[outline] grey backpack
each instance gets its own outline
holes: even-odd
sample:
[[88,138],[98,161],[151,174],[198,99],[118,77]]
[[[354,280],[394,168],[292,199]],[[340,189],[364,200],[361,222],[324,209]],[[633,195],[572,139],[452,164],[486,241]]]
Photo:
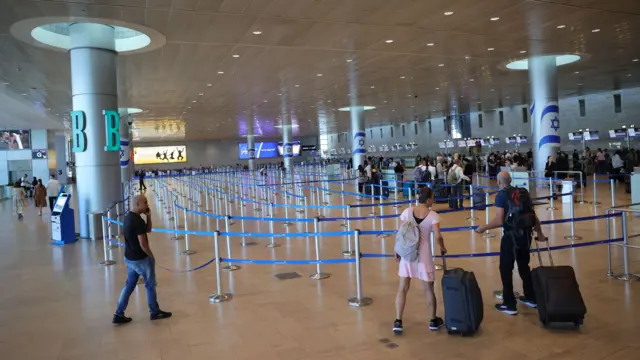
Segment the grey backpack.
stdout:
[[412,215],[410,220],[402,223],[396,234],[396,241],[394,247],[395,252],[405,261],[414,262],[418,260],[418,250],[420,238],[420,231],[418,225]]

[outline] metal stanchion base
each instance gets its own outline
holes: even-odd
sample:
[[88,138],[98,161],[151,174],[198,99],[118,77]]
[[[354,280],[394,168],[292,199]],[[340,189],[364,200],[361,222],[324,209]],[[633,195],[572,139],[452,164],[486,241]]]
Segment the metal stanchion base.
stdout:
[[268,248],[276,248],[281,246],[280,244],[274,243],[270,243],[265,246]]
[[241,269],[241,267],[237,265],[233,265],[232,264],[222,267],[222,270],[227,272],[234,271]]
[[115,249],[119,248],[119,246],[114,244],[110,244],[106,247],[111,250],[115,250]]
[[320,219],[323,219],[327,217],[321,214],[319,214],[316,216]]
[[298,213],[304,213],[304,209],[299,209],[294,212]]
[[348,227],[348,225],[344,223],[339,225],[341,226],[339,227]]
[[229,221],[229,224],[230,226],[235,224],[235,221]]
[[263,210],[259,208],[257,208],[253,210],[255,211],[253,212],[260,212]]
[[185,250],[180,253],[181,255],[185,255],[187,256],[192,255],[196,253],[196,251],[192,250]]
[[394,205],[391,207],[396,208],[400,208],[400,205]]
[[[497,290],[493,292],[494,297],[499,300],[503,300],[503,294],[502,290]],[[517,300],[518,299],[520,295],[518,292],[514,292],[514,296]]]
[[357,203],[358,202],[362,202],[362,199],[360,198],[356,198]]
[[371,212],[370,211],[369,216],[373,216],[376,215],[375,212]]
[[145,283],[144,278],[140,277],[139,276],[137,283],[139,285],[140,285]]
[[233,297],[233,295],[231,294],[213,294],[209,296],[209,302],[212,303],[218,303],[231,300]]
[[355,251],[353,250],[346,250],[342,252],[343,257],[354,257],[355,255]]
[[167,219],[171,221],[175,219],[174,218],[173,216],[169,216]]
[[379,238],[386,238],[390,236],[389,234],[380,234],[376,237]]
[[100,265],[104,266],[108,266],[116,264],[116,261],[110,260],[107,260],[100,262]]
[[443,269],[443,266],[439,264],[436,264],[434,265],[436,270],[439,271]]
[[330,277],[331,275],[327,273],[316,273],[309,276],[309,278],[313,280],[322,280]]
[[546,209],[548,211],[553,211],[558,209],[554,207],[552,207],[551,206]]
[[180,229],[184,229],[185,228],[184,225],[177,225],[177,228]]
[[601,202],[595,201],[589,203],[595,206],[601,205]]
[[484,236],[482,237],[488,239],[490,238],[494,238],[495,236],[495,234],[494,234],[487,230],[487,231],[484,232],[482,236]]
[[465,219],[469,221],[472,222],[479,220],[477,217],[469,217]]
[[564,238],[565,240],[569,240],[574,241],[583,239],[582,238],[582,237],[574,235],[568,235],[570,236],[565,236]]
[[619,275],[615,276],[617,280],[626,281],[636,280],[640,279],[640,276],[635,274],[621,274],[623,275]]
[[368,297],[356,298],[358,297],[353,297],[348,299],[348,302],[350,306],[359,307],[363,307],[372,304],[372,299]]
[[290,222],[284,222],[282,225],[286,227],[290,226],[291,225],[293,224]]
[[173,240],[177,241],[179,240],[183,240],[184,238],[184,236],[178,235],[179,236],[174,236],[170,239]]
[[229,199],[228,202],[229,203],[233,203],[236,202],[232,199]]

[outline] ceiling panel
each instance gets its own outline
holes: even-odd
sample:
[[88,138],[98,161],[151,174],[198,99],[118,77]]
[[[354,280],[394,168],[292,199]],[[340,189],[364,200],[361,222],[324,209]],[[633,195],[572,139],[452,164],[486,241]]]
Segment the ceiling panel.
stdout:
[[31,17],[56,16],[102,17],[143,25],[161,32],[168,39],[165,46],[152,52],[119,57],[119,99],[122,107],[139,107],[146,111],[136,116],[152,134],[157,124],[180,124],[180,131],[171,134],[192,139],[236,139],[242,134],[251,118],[264,136],[279,136],[278,124],[284,112],[299,124],[298,134],[303,135],[349,130],[349,114],[336,109],[350,105],[351,92],[357,92],[358,103],[378,107],[365,115],[370,126],[440,116],[454,107],[475,109],[480,101],[484,110],[527,103],[529,88],[527,73],[505,71],[502,65],[511,60],[535,54],[581,53],[584,60],[559,69],[559,92],[564,96],[608,91],[640,86],[640,50],[640,1],[619,0],[295,0],[0,0],[0,55],[0,76],[6,97],[45,111],[60,127],[71,107],[68,54],[23,44],[8,33],[14,22]]

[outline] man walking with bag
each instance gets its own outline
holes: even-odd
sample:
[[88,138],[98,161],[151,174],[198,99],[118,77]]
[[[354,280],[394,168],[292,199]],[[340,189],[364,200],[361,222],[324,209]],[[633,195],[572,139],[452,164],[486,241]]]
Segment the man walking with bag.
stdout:
[[503,171],[497,177],[500,189],[495,202],[495,218],[487,224],[478,226],[474,231],[480,233],[500,227],[504,227],[504,234],[501,240],[499,266],[503,288],[503,304],[495,304],[496,310],[509,315],[519,314],[513,288],[513,278],[514,261],[518,266],[518,270],[523,284],[524,296],[520,296],[518,300],[523,304],[532,308],[537,308],[536,299],[529,265],[530,261],[530,248],[533,229],[537,234],[537,241],[547,241],[541,229],[540,222],[535,213],[531,199],[526,189],[511,186],[511,178],[509,172]]

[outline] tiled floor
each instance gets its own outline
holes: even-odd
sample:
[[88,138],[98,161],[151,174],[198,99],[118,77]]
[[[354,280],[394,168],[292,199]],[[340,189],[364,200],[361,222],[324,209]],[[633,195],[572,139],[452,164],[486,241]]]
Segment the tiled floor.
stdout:
[[[315,272],[314,265],[242,265],[242,270],[222,274],[223,291],[234,293],[230,302],[210,304],[207,297],[216,289],[214,264],[192,273],[179,272],[200,265],[213,258],[213,237],[190,236],[189,242],[196,255],[184,256],[179,254],[185,247],[185,240],[172,241],[169,234],[151,234],[151,241],[159,265],[176,271],[157,269],[160,307],[175,313],[172,319],[149,322],[144,287],[133,294],[127,314],[135,320],[124,326],[114,326],[109,322],[126,275],[121,248],[111,252],[118,264],[102,268],[102,242],[81,241],[62,247],[48,245],[49,216],[38,217],[34,208],[30,208],[22,223],[15,220],[8,201],[0,202],[0,219],[4,225],[0,242],[0,358],[11,360],[57,359],[62,360],[142,359],[146,360],[247,359],[428,359],[609,359],[640,359],[640,343],[636,340],[640,329],[640,282],[625,283],[607,277],[607,247],[602,245],[553,252],[556,264],[571,264],[575,267],[589,312],[581,330],[550,330],[540,327],[535,310],[521,309],[520,315],[511,318],[491,310],[494,300],[492,292],[500,287],[496,257],[453,259],[448,264],[474,271],[480,282],[485,302],[485,319],[480,332],[472,338],[460,338],[427,331],[426,306],[417,287],[410,292],[405,321],[405,334],[398,338],[391,333],[398,268],[393,259],[362,259],[363,294],[373,298],[373,305],[362,308],[349,308],[346,299],[355,294],[355,264],[324,265],[321,270],[331,274],[330,278],[320,281],[309,280],[308,275]],[[257,246],[241,247],[239,238],[231,238],[232,257],[254,259],[312,259],[315,255],[314,238],[276,238],[279,248],[266,248],[270,238],[247,238]],[[498,251],[498,238],[487,240],[468,231],[444,234],[450,253]],[[606,239],[606,220],[576,223],[576,233],[584,238],[580,242]],[[321,256],[325,259],[339,259],[346,246],[345,236],[320,239]],[[362,237],[362,251],[368,253],[392,253],[394,238]],[[546,226],[552,245],[568,244],[562,237],[569,233],[569,224]],[[215,222],[196,216],[189,216],[189,230],[215,231]],[[169,228],[171,224],[150,191],[154,212],[155,228]],[[468,225],[467,214],[443,214],[443,227]],[[576,217],[603,213],[606,206],[576,205]],[[538,212],[543,219],[569,217],[568,205],[552,213],[540,205]],[[246,221],[246,231],[269,233],[269,223],[264,221]],[[305,232],[304,223],[288,227],[275,223],[275,232]],[[353,229],[380,229],[382,224],[369,221],[352,222]],[[277,280],[275,274],[296,271],[301,277],[289,280]],[[336,221],[321,224],[321,231],[343,231]],[[640,254],[631,251],[632,269],[640,272]],[[610,204],[610,196],[604,184],[599,190],[601,203]],[[617,187],[617,204],[628,203],[628,197]],[[640,234],[640,223],[630,221],[630,234]],[[370,208],[353,209],[352,216],[367,216]],[[620,270],[621,252],[614,250],[614,266]],[[615,236],[620,236],[620,220],[614,220]],[[395,228],[395,219],[384,222],[385,229]],[[225,238],[220,238],[221,252],[226,257]],[[443,313],[440,292],[437,285],[439,313]],[[333,195],[332,204],[341,203],[340,196]],[[231,204],[234,215],[239,213],[238,204]],[[241,223],[231,226],[232,231],[240,231]],[[324,215],[340,216],[339,209]],[[251,205],[247,205],[247,215],[254,215]],[[346,203],[356,203],[352,198],[345,198]],[[396,211],[388,206],[386,214]]]

